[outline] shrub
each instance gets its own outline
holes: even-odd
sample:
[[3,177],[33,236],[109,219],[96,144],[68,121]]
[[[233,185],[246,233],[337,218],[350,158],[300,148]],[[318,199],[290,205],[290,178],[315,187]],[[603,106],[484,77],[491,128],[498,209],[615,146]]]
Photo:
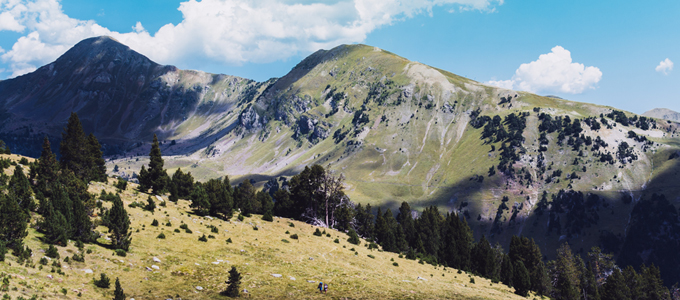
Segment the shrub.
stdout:
[[154,219],[151,224],[151,226],[158,226],[159,224],[157,220],[155,219]]
[[42,257],[39,261],[40,264],[43,265],[47,265],[48,263],[48,261],[46,257]]
[[358,235],[354,229],[350,229],[348,233],[349,239],[348,237],[348,242],[352,244],[358,245],[360,244],[360,240],[358,236]]
[[122,190],[126,190],[127,186],[127,181],[120,177],[118,177],[118,179],[114,186],[119,189]]
[[471,284],[475,284],[475,281],[473,277],[470,277],[470,282]]
[[286,239],[282,239],[281,241],[285,243],[291,243]]
[[180,233],[180,231],[177,227],[175,230],[174,228],[174,232],[179,233]]
[[165,234],[161,232],[157,237],[159,239],[164,239],[166,238]]
[[375,256],[374,256],[370,254],[366,255],[370,258],[375,259]]
[[211,232],[214,233],[219,233],[219,231],[217,227],[213,226],[212,225]]
[[215,236],[211,235],[208,235],[208,238],[211,239],[215,239]]
[[49,246],[45,253],[45,256],[55,259],[59,259],[60,257],[60,256],[56,247],[53,246],[55,245],[49,245]]
[[397,267],[400,265],[396,262],[393,262],[393,266]]
[[244,218],[243,214],[239,214],[237,218],[239,221],[243,221],[244,219]]
[[77,253],[73,254],[72,258],[74,261],[83,262],[85,261],[84,256],[85,255],[81,253],[81,254],[80,254]]
[[370,250],[374,249],[378,249],[379,248],[378,245],[373,242],[372,242],[368,245],[368,249]]
[[313,234],[315,236],[322,236],[322,233],[321,232],[317,227],[316,230]]
[[203,242],[207,242],[207,238],[205,234],[203,234],[198,240]]
[[290,232],[288,231],[286,231],[285,234],[290,234]]
[[339,239],[336,238],[334,241],[334,243],[339,243]]
[[188,229],[188,225],[186,224],[181,224],[180,227],[182,229]]
[[185,228],[185,233],[192,234],[193,233],[192,230],[191,230],[187,228],[186,230]]
[[289,227],[295,227],[294,223],[290,222],[289,225]]
[[94,282],[95,286],[108,289],[110,286],[110,280],[106,275],[105,273],[101,273],[99,281],[95,279]]
[[169,221],[165,224],[167,227],[171,227],[172,225],[170,221]]
[[270,211],[266,211],[268,212],[265,212],[262,218],[262,220],[270,222],[273,222],[273,217]]
[[298,240],[296,239],[298,239],[298,235],[296,234],[294,234],[289,237],[292,239]]
[[22,157],[19,162],[19,164],[24,165],[28,165],[29,163],[27,159],[25,158],[27,157]]
[[67,257],[65,257],[63,261],[67,263],[71,260],[70,259],[67,255]]
[[116,249],[116,255],[118,256],[125,257],[127,252],[125,250],[121,249]]
[[257,230],[256,231],[260,229],[256,226],[253,226],[253,230]]
[[232,243],[232,239],[230,238],[229,237],[226,241],[226,243]]
[[325,235],[327,236],[325,237],[331,237],[331,234],[329,233]]

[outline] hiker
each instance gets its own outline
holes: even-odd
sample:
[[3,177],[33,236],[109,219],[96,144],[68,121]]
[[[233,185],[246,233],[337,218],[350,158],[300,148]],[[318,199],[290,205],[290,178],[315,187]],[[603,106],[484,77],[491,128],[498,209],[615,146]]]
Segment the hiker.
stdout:
[[323,294],[323,283],[321,282],[319,282],[318,288],[321,294],[322,292]]
[[328,285],[326,284],[324,284],[323,292],[325,295],[328,289]]

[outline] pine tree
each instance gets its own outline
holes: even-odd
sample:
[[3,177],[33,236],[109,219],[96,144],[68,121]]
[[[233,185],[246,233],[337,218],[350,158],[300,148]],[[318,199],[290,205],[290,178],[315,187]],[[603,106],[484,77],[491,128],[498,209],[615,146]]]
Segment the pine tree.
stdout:
[[274,206],[274,214],[278,216],[290,218],[294,218],[294,204],[291,199],[289,191],[285,189],[280,189],[274,193],[274,197],[275,201]]
[[156,205],[152,197],[149,195],[147,199],[147,203],[144,207],[144,209],[153,213],[155,211],[156,207]]
[[88,144],[87,145],[87,172],[86,181],[93,181],[106,182],[107,178],[105,162],[103,158],[103,153],[101,150],[101,146],[96,137],[91,133],[87,139]]
[[126,296],[123,289],[122,288],[120,283],[119,278],[116,278],[115,288],[114,292],[114,296],[113,300],[125,300],[126,298]]
[[109,231],[111,232],[112,246],[116,249],[121,249],[127,251],[129,248],[131,240],[131,232],[129,232],[130,221],[122,201],[118,195],[114,196],[112,208],[109,211],[107,220],[108,222]]
[[49,198],[52,196],[52,192],[49,188],[52,183],[56,182],[58,178],[59,166],[56,156],[52,151],[49,140],[46,136],[43,143],[41,156],[38,160],[36,172],[37,172],[36,188],[36,192],[41,192],[44,196]]
[[8,186],[10,193],[20,206],[27,214],[31,211],[35,210],[36,206],[35,202],[32,199],[32,195],[33,193],[29,183],[28,178],[24,175],[22,167],[16,165],[13,175],[10,180]]
[[263,214],[268,212],[271,213],[273,209],[274,204],[271,197],[268,193],[263,190],[256,192],[256,197],[259,203],[260,203],[261,211]]
[[558,250],[557,258],[555,261],[553,271],[553,278],[555,278],[555,286],[554,288],[555,298],[560,299],[579,299],[580,276],[574,257],[568,244],[564,243]]
[[239,296],[240,290],[240,286],[242,277],[241,275],[237,270],[235,266],[232,266],[232,267],[229,272],[229,276],[228,281],[225,282],[229,285],[225,291],[221,292],[221,296],[222,295],[234,298]]
[[[514,270],[513,285],[515,289],[515,293],[521,296],[526,297],[531,286],[530,278],[529,273],[524,265],[521,261],[515,261],[513,268]],[[571,299],[579,299],[577,298],[568,298]]]
[[190,207],[193,208],[196,213],[200,215],[207,215],[210,210],[210,202],[207,194],[202,184],[194,184],[194,190],[190,196],[192,203],[191,201]]
[[508,255],[504,255],[502,261],[501,266],[500,281],[511,288],[513,285],[514,271],[513,264]]
[[254,212],[252,203],[256,202],[255,191],[250,181],[251,180],[246,179],[238,188],[238,189],[233,193],[237,195],[234,202],[236,207],[241,209],[241,214],[248,215]]
[[492,278],[495,264],[494,254],[490,244],[483,234],[479,242],[475,246],[472,250],[471,257],[473,270],[482,276],[486,278]]
[[40,230],[45,233],[44,237],[44,241],[50,244],[58,244],[63,246],[67,245],[68,238],[70,237],[69,230],[70,232],[70,227],[66,219],[61,212],[54,210],[51,201],[47,201],[45,204],[43,216],[42,220],[38,223]]
[[[152,145],[149,156],[150,158],[148,173],[148,180],[149,186],[154,194],[159,194],[167,190],[168,185],[170,180],[164,168],[164,160],[163,160],[157,136],[154,134]],[[140,175],[141,177],[141,170]]]
[[405,201],[403,201],[399,209],[399,212],[397,216],[397,221],[403,229],[404,234],[409,246],[413,247],[415,242],[415,236],[416,234],[414,222],[411,212],[411,209],[408,203]]
[[360,242],[359,236],[358,235],[354,229],[349,229],[348,233],[349,239],[348,237],[348,242],[352,244],[358,245]]
[[223,182],[217,179],[212,179],[202,185],[206,192],[208,197],[209,206],[209,210],[208,214],[212,216],[217,216],[220,214],[227,216],[231,216],[233,208],[233,201],[231,193],[226,189]]
[[73,222],[71,226],[72,230],[71,238],[84,242],[90,241],[92,234],[92,223],[88,214],[85,206],[83,202],[79,199],[75,199],[70,202],[72,202]]
[[60,161],[62,168],[71,170],[78,178],[85,179],[88,165],[86,157],[89,157],[88,144],[80,121],[76,113],[72,112],[68,121],[67,126],[62,134],[62,140],[60,146],[60,153],[61,157]]
[[27,223],[28,217],[24,210],[20,207],[15,198],[11,195],[6,195],[0,192],[0,242],[4,242],[7,247],[15,249],[23,244],[23,240],[27,235]]
[[419,237],[422,241],[425,253],[436,257],[439,253],[439,249],[441,245],[441,226],[443,222],[442,216],[436,206],[430,206],[424,210],[420,217],[415,222],[415,227]]
[[[190,172],[184,173],[179,167],[178,170],[173,174],[171,182],[171,188],[173,187],[177,189],[176,192],[176,197],[179,198],[184,199],[190,196],[191,192],[193,191],[194,179]],[[225,176],[225,183],[227,184],[229,183],[228,176]],[[231,195],[231,186],[229,186],[228,190]]]
[[643,282],[642,285],[642,289],[643,297],[647,299],[670,299],[670,293],[667,287],[665,287],[661,278],[660,271],[653,263],[650,267],[645,267],[644,264],[641,268],[640,276]]
[[601,290],[601,300],[630,300],[630,289],[626,284],[622,274],[619,269],[614,269],[611,275],[607,277],[606,282],[602,285]]
[[144,165],[142,165],[138,176],[139,186],[139,190],[144,193],[147,193],[151,186],[150,178],[149,173]]

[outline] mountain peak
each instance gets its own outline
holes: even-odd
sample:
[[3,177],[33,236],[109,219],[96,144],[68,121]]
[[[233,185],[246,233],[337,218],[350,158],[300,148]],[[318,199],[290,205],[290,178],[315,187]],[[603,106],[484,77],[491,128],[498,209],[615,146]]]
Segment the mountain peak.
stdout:
[[653,109],[643,113],[644,116],[658,118],[673,121],[679,122],[680,120],[680,113],[677,112],[666,108],[655,108]]

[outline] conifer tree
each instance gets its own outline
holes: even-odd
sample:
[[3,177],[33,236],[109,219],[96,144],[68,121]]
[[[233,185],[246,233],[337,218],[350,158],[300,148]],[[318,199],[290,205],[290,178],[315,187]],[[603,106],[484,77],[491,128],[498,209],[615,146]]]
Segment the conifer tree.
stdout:
[[69,236],[70,227],[66,219],[61,212],[57,211],[53,208],[52,201],[48,201],[44,204],[42,219],[38,224],[41,231],[45,233],[44,237],[44,241],[50,244],[56,244],[66,246]]
[[107,178],[105,162],[103,158],[103,153],[101,150],[101,146],[96,137],[91,133],[87,138],[87,148],[88,152],[84,155],[88,156],[87,159],[87,172],[86,181],[93,181],[106,182]]
[[[521,261],[515,261],[513,268],[514,270],[513,285],[515,289],[515,293],[521,296],[526,297],[531,286],[531,284],[528,271],[524,265]],[[576,300],[577,298],[567,298]]]
[[38,160],[36,172],[37,172],[36,186],[37,186],[36,192],[41,192],[44,196],[48,198],[52,196],[52,192],[49,188],[52,183],[56,182],[58,178],[59,166],[56,156],[51,149],[51,145],[48,138],[45,136],[43,143],[41,156]]
[[32,199],[32,190],[29,183],[28,179],[23,172],[23,167],[17,166],[14,170],[13,176],[11,178],[8,186],[10,193],[24,211],[28,214],[28,212],[35,210],[36,206],[35,202]]
[[554,266],[552,270],[552,277],[555,278],[554,289],[554,296],[558,299],[578,299],[579,295],[580,280],[579,279],[580,276],[574,257],[568,244],[565,243],[558,249],[557,258],[554,263]]
[[23,245],[23,240],[27,235],[27,221],[28,217],[26,213],[19,205],[16,199],[11,195],[6,195],[0,192],[0,242],[2,242],[8,247],[14,249]]
[[[168,185],[170,180],[164,168],[164,161],[161,152],[157,136],[154,134],[151,150],[149,155],[150,159],[148,171],[148,181],[146,178],[145,181],[149,186],[154,194],[159,194],[167,190]],[[141,171],[140,172],[140,176],[142,176]],[[140,177],[140,182],[142,181]]]
[[253,209],[253,203],[257,202],[255,195],[255,191],[250,181],[251,180],[246,179],[238,188],[235,192],[234,192],[237,196],[234,202],[237,203],[237,208],[241,208],[241,214],[248,215],[254,212]]
[[419,236],[423,243],[425,254],[436,256],[439,254],[439,249],[441,245],[441,240],[440,236],[441,232],[441,225],[443,222],[442,216],[436,206],[430,206],[424,210],[420,217],[415,222],[415,226]]
[[114,294],[114,296],[113,300],[125,300],[126,298],[126,296],[122,287],[121,286],[119,279],[120,278],[116,278]]
[[225,282],[229,285],[225,291],[221,292],[222,295],[234,298],[239,296],[240,290],[240,286],[242,277],[241,275],[237,270],[235,266],[232,266],[232,267],[229,272],[229,276],[228,281]]
[[153,213],[155,211],[156,207],[156,205],[154,201],[150,195],[149,195],[147,199],[147,203],[144,207],[144,209],[149,211]]
[[207,194],[209,205],[209,210],[208,214],[212,216],[217,216],[220,214],[227,216],[231,216],[233,208],[233,202],[232,195],[228,189],[224,185],[223,181],[216,179],[211,179],[202,185],[205,190]]
[[113,203],[112,207],[109,211],[107,219],[109,230],[111,233],[112,246],[116,249],[121,249],[127,251],[129,248],[131,240],[131,232],[129,232],[130,221],[127,213],[124,207],[124,205],[118,194],[113,199]]
[[72,205],[73,218],[71,228],[72,226],[72,231],[71,238],[77,240],[84,242],[90,241],[92,234],[92,223],[88,214],[85,206],[83,202],[79,199],[75,199],[71,201]]
[[411,248],[415,242],[415,236],[416,234],[414,225],[414,221],[411,213],[411,209],[408,203],[405,201],[403,201],[399,209],[399,212],[397,216],[397,221],[402,228],[406,239]]
[[482,276],[486,278],[492,278],[495,264],[494,254],[490,244],[483,234],[479,242],[476,244],[472,250],[471,257],[473,270]]
[[275,201],[274,206],[274,214],[278,216],[290,218],[294,217],[294,204],[290,197],[290,193],[285,189],[280,189],[274,193],[274,197]]
[[607,277],[606,282],[602,285],[601,290],[601,300],[630,300],[630,289],[626,284],[622,274],[619,269],[614,269],[611,275]]
[[60,161],[62,168],[71,170],[78,178],[85,179],[88,165],[86,161],[86,156],[88,156],[88,141],[87,141],[80,121],[76,113],[72,112],[69,118],[67,125],[62,134],[62,140],[60,146]]
[[[178,170],[173,174],[171,182],[171,186],[177,189],[176,193],[176,197],[184,199],[190,196],[190,195],[193,190],[194,179],[190,172],[184,173],[179,167]],[[229,184],[228,183],[228,176],[225,176],[225,183]],[[228,190],[231,195],[231,186],[229,186]]]
[[513,285],[514,271],[513,264],[508,255],[504,255],[501,264],[500,281],[511,288]]
[[192,203],[191,201],[190,207],[193,208],[196,213],[200,215],[207,215],[210,210],[210,203],[207,192],[204,189],[202,184],[194,184],[194,190],[190,196]]
[[145,193],[151,188],[151,185],[149,173],[144,165],[143,164],[138,175],[139,186],[139,190]]
[[268,212],[271,213],[273,209],[274,204],[271,197],[268,193],[263,190],[257,192],[256,197],[259,203],[260,203],[261,211],[263,214]]

